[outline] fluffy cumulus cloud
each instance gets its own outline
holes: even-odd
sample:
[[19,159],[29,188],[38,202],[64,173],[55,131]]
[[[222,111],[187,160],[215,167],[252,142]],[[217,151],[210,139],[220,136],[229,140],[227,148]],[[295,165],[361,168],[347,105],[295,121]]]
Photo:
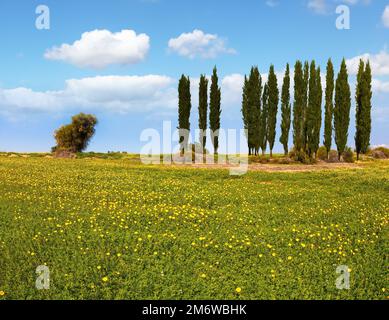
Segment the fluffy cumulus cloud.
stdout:
[[[146,75],[144,76],[101,76],[77,79],[70,79],[65,82],[64,89],[56,91],[35,91],[29,88],[0,89],[0,114],[11,117],[15,117],[19,114],[27,115],[33,113],[61,114],[68,111],[75,112],[83,111],[88,112],[102,111],[104,112],[126,114],[124,113],[140,112],[152,114],[168,113],[177,109],[177,80],[163,75]],[[239,74],[232,74],[220,79],[220,83],[224,109],[240,105],[244,76]],[[199,78],[191,78],[192,106],[198,106],[198,92]]]
[[137,35],[135,31],[131,30],[123,30],[117,33],[113,33],[107,30],[96,30],[82,33],[81,39],[76,41],[72,44],[63,44],[58,47],[54,47],[46,51],[45,56],[46,59],[63,61],[82,68],[87,68],[100,69],[112,65],[129,65],[141,62],[145,59],[150,47],[150,39],[148,35],[144,34]]
[[384,10],[382,17],[382,19],[383,23],[386,28],[389,28],[389,5],[387,5]]
[[389,55],[386,50],[383,50],[377,54],[366,53],[352,58],[346,61],[349,72],[354,75],[358,73],[358,69],[360,60],[361,59],[366,62],[369,60],[371,65],[373,76],[389,76]]
[[15,115],[19,113],[27,114],[32,112],[59,113],[69,110],[73,111],[90,110],[97,110],[117,113],[140,112],[148,112],[158,110],[166,110],[176,107],[176,97],[175,80],[169,77],[157,75],[149,75],[145,76],[103,76],[90,78],[74,79],[67,80],[64,90],[42,92],[36,91],[26,88],[4,89],[0,89],[0,113],[7,115]]
[[217,57],[220,54],[233,54],[237,52],[234,49],[228,48],[224,39],[215,34],[207,34],[200,30],[195,29],[193,32],[188,33],[184,33],[179,36],[175,38],[170,39],[168,45],[170,52],[174,52],[182,56],[187,57],[191,59],[198,57],[206,59],[213,58]]
[[240,106],[242,98],[242,90],[244,83],[244,76],[240,74],[233,74],[227,76],[223,78],[221,84],[221,88],[223,93],[222,100],[223,104],[225,102],[231,105],[232,106]]

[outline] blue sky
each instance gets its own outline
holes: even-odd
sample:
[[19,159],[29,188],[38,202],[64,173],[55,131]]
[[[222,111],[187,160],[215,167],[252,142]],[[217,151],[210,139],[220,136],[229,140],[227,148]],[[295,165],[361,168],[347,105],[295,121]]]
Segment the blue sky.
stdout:
[[[258,65],[265,78],[271,62],[281,76],[287,62],[293,65],[296,59],[309,60],[314,58],[324,71],[327,59],[331,56],[337,69],[342,58],[348,59],[351,86],[354,92],[355,80],[353,74],[360,56],[372,60],[374,83],[372,145],[389,144],[389,54],[387,50],[389,35],[389,1],[367,0],[232,0],[226,1],[180,0],[138,0],[60,1],[2,0],[0,4],[0,38],[2,43],[0,53],[0,151],[47,151],[55,144],[52,131],[69,121],[71,115],[81,111],[95,113],[99,119],[97,133],[88,150],[105,152],[109,150],[139,152],[142,145],[139,138],[143,129],[152,128],[161,129],[163,120],[171,120],[176,126],[176,92],[177,80],[183,72],[193,78],[192,128],[197,126],[197,103],[196,80],[201,73],[210,74],[214,65],[218,67],[222,90],[223,102],[222,127],[227,128],[241,128],[240,102],[242,77],[254,65]],[[350,8],[351,30],[338,30],[334,24],[338,16],[334,10],[343,3]],[[36,6],[45,4],[50,10],[50,30],[38,30],[35,26]],[[353,129],[348,143],[353,147]],[[275,149],[279,152],[283,148],[277,143]],[[354,127],[353,113],[350,127]]]

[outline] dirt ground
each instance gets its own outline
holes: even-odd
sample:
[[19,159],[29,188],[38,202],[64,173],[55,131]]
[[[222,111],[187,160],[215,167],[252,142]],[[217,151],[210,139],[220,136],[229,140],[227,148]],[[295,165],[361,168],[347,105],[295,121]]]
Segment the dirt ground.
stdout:
[[[249,171],[279,172],[305,172],[323,170],[346,169],[362,169],[364,166],[356,163],[329,163],[321,161],[315,164],[310,165],[300,164],[274,164],[270,163],[266,164],[259,164],[257,163],[249,165]],[[228,164],[186,164],[182,165],[173,165],[176,167],[197,168],[206,169],[229,169],[235,166]]]

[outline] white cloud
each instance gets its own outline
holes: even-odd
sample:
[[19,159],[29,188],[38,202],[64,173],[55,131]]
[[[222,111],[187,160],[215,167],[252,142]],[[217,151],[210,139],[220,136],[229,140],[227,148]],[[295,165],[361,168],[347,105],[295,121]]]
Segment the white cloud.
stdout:
[[387,6],[386,6],[382,16],[382,20],[385,27],[388,28],[389,28],[389,5]]
[[72,44],[63,44],[59,47],[54,47],[46,51],[45,58],[51,60],[61,60],[79,67],[86,68],[100,69],[113,64],[122,65],[128,65],[137,63],[144,60],[150,48],[150,38],[145,34],[141,34],[137,35],[134,30],[122,30],[121,32],[113,33],[107,30],[96,30],[82,33],[81,39],[76,41]]
[[222,103],[224,103],[228,104],[232,106],[240,106],[242,99],[242,90],[244,83],[244,75],[238,74],[233,74],[227,76],[223,78],[221,83],[222,97]]
[[8,115],[23,114],[34,112],[59,113],[69,110],[97,110],[120,113],[137,112],[143,112],[161,110],[165,110],[176,107],[176,98],[177,94],[174,84],[175,80],[166,76],[154,75],[148,75],[146,76],[105,76],[99,77],[67,80],[64,90],[42,92],[36,91],[26,88],[4,89],[0,89],[0,114]]
[[195,29],[192,33],[182,33],[179,37],[170,39],[168,45],[168,47],[171,52],[175,52],[180,55],[192,59],[198,57],[206,59],[213,58],[217,57],[220,54],[233,54],[237,52],[234,49],[228,48],[226,46],[225,40],[220,38],[215,34],[205,34],[203,31]]
[[377,54],[372,54],[368,53],[349,59],[346,61],[349,72],[354,75],[358,73],[358,69],[360,60],[361,59],[366,62],[369,60],[371,65],[372,71],[373,76],[378,76],[389,75],[389,55],[386,50],[383,50]]
[[[70,79],[65,82],[64,89],[56,91],[35,91],[29,88],[0,89],[0,114],[10,117],[24,116],[33,113],[42,113],[61,114],[68,111],[75,112],[83,111],[88,112],[104,111],[111,113],[117,113],[146,112],[150,114],[158,114],[175,111],[177,107],[177,80],[163,75],[148,75],[144,76],[101,76],[78,79]],[[242,89],[244,76],[239,74],[232,74],[224,77],[220,81],[223,108],[239,106],[241,102]],[[192,107],[197,109],[199,78],[191,78]]]
[[327,13],[327,5],[326,0],[309,0],[308,3],[308,8],[314,11],[314,12],[319,14],[323,14]]
[[389,93],[389,82],[382,81],[378,79],[372,79],[372,88],[373,92],[380,93]]

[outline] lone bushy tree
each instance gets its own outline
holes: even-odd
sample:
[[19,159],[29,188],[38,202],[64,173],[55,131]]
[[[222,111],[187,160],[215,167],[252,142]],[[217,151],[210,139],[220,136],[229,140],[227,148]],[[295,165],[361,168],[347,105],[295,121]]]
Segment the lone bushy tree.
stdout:
[[335,140],[337,147],[339,161],[343,153],[347,144],[348,136],[348,132],[350,119],[351,97],[350,87],[348,81],[348,76],[346,63],[344,58],[336,81],[335,90],[335,97],[334,120],[335,136]]
[[327,63],[326,85],[325,98],[325,112],[324,143],[327,153],[327,159],[331,149],[332,143],[333,121],[334,104],[333,100],[334,92],[334,71],[333,64],[330,58]]
[[97,119],[94,115],[81,113],[72,117],[72,123],[64,126],[55,131],[54,135],[57,143],[57,145],[53,150],[62,150],[72,152],[82,152],[87,148],[88,144],[95,133],[95,127],[98,123]]
[[274,67],[272,64],[269,71],[268,86],[268,110],[267,133],[267,138],[269,143],[270,153],[270,157],[272,157],[272,153],[275,141],[276,133],[276,128],[277,116],[279,97],[279,92],[276,75],[274,71]]
[[371,83],[372,79],[370,63],[368,62],[365,69],[364,61],[360,60],[359,70],[357,77],[356,100],[356,128],[355,141],[357,156],[358,161],[361,153],[366,154],[370,145],[371,127],[371,110],[372,106],[371,102],[372,94],[372,90]]
[[214,66],[213,73],[211,80],[210,95],[210,126],[212,139],[212,143],[214,148],[214,154],[216,155],[218,154],[219,142],[220,117],[221,115],[221,90],[218,84],[217,68]]
[[188,146],[189,133],[190,127],[191,98],[190,87],[190,79],[183,74],[179,81],[178,90],[178,116],[179,114],[178,120],[179,140],[181,151],[181,155],[183,155]]
[[201,75],[199,85],[199,108],[198,106],[199,114],[199,124],[200,134],[199,139],[203,152],[204,153],[205,153],[206,145],[206,137],[208,109],[208,81],[205,75]]
[[291,115],[290,92],[290,73],[289,64],[287,64],[285,74],[283,81],[282,91],[281,104],[282,119],[281,126],[281,133],[280,142],[283,146],[284,150],[284,154],[287,155],[289,150],[288,149],[289,134],[290,130],[291,120]]

